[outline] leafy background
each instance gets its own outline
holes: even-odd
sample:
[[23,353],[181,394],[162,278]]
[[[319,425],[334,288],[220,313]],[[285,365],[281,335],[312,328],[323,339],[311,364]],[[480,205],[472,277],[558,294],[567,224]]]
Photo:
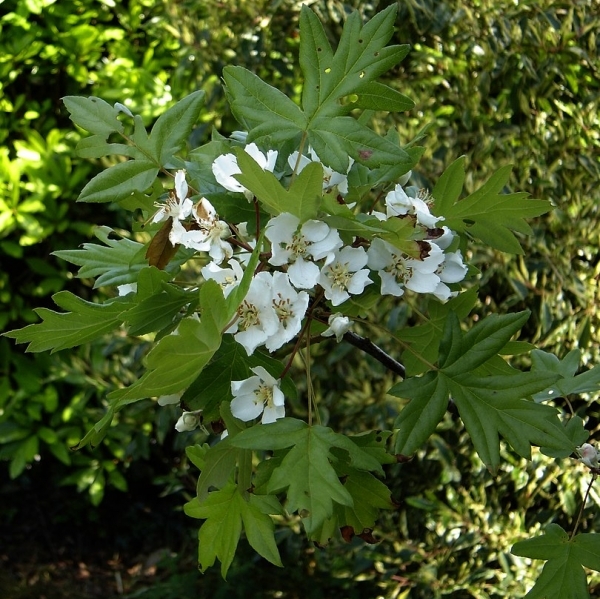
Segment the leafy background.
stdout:
[[[408,463],[386,468],[398,509],[384,516],[376,533],[379,545],[336,542],[323,551],[301,540],[295,520],[283,522],[279,540],[286,570],[280,570],[242,550],[225,585],[216,571],[200,577],[196,570],[195,522],[181,514],[181,505],[193,494],[196,473],[183,456],[183,445],[204,440],[201,434],[174,435],[175,412],[142,402],[120,413],[104,444],[94,450],[68,451],[102,415],[106,393],[136,379],[145,344],[118,337],[75,351],[27,356],[5,338],[0,339],[0,532],[2,536],[0,588],[7,597],[98,597],[115,596],[176,598],[208,593],[218,596],[453,598],[521,596],[530,587],[540,563],[509,555],[510,546],[552,522],[571,528],[588,481],[583,467],[568,459],[557,463],[536,453],[529,463],[503,448],[500,471],[493,477],[476,456],[456,414],[450,412],[427,445]],[[430,189],[450,162],[465,154],[468,193],[504,164],[515,165],[507,189],[553,200],[555,211],[533,223],[534,236],[523,240],[525,255],[515,258],[474,246],[470,259],[481,271],[475,319],[493,311],[533,311],[522,337],[561,357],[578,347],[584,369],[596,364],[598,356],[599,199],[600,151],[598,54],[600,15],[586,0],[526,2],[408,0],[400,4],[394,43],[411,43],[412,51],[386,83],[416,101],[414,111],[381,120],[381,131],[395,124],[406,142],[432,122],[415,182]],[[4,331],[35,321],[33,307],[51,307],[50,294],[65,289],[93,299],[92,282],[74,280],[65,262],[49,255],[51,251],[74,248],[91,239],[95,224],[128,229],[127,216],[107,205],[74,204],[83,185],[106,164],[77,159],[74,148],[81,135],[70,122],[59,98],[68,95],[95,95],[112,102],[125,100],[150,125],[173,101],[199,88],[206,91],[206,109],[190,143],[194,147],[207,140],[213,126],[226,134],[238,128],[226,106],[219,80],[225,65],[244,66],[297,101],[300,93],[297,62],[299,1],[179,1],[4,0],[0,24],[0,326]],[[384,392],[398,382],[376,362],[336,343],[314,348],[315,391],[332,428],[342,431],[388,427],[401,406]],[[391,2],[311,2],[335,45],[345,16],[357,6],[367,19]],[[378,305],[379,319],[393,330],[412,320],[411,306],[390,301]],[[569,397],[595,438],[600,418],[593,394]],[[595,531],[599,497],[594,488],[580,530]],[[600,582],[592,578],[592,595]]]

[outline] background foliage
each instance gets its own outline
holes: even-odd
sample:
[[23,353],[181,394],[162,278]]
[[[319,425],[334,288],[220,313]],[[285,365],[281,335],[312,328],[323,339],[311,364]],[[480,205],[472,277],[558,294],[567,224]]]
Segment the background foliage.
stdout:
[[[412,43],[413,50],[387,83],[414,99],[418,106],[394,123],[408,142],[428,123],[435,124],[423,142],[428,151],[414,176],[417,183],[428,188],[454,159],[465,154],[468,192],[506,163],[515,165],[507,191],[523,190],[553,201],[557,209],[537,222],[524,256],[515,259],[475,248],[470,260],[481,269],[479,316],[490,310],[533,309],[526,337],[563,357],[573,347],[581,348],[583,363],[591,367],[598,359],[597,279],[600,275],[598,215],[600,168],[598,45],[600,18],[593,1],[408,0],[400,2],[395,43]],[[148,126],[171,102],[198,88],[207,91],[206,110],[190,142],[193,146],[207,140],[213,125],[226,135],[237,127],[226,107],[219,79],[224,65],[243,65],[297,100],[297,22],[301,2],[256,0],[220,2],[133,0],[126,3],[84,0],[4,0],[0,24],[0,324],[5,331],[36,320],[31,308],[51,305],[49,295],[65,288],[94,298],[93,290],[72,279],[65,263],[49,255],[51,251],[75,247],[91,238],[93,225],[126,226],[126,216],[103,205],[74,204],[80,189],[102,166],[77,158],[74,149],[80,135],[68,118],[59,98],[68,95],[95,95],[142,113]],[[583,468],[568,460],[557,464],[537,454],[528,464],[506,451],[500,472],[494,478],[482,467],[455,416],[449,412],[443,426],[413,461],[387,470],[398,509],[381,522],[379,545],[336,545],[323,551],[307,546],[291,533],[299,524],[291,521],[281,540],[285,573],[261,566],[255,587],[280,596],[489,597],[519,596],[532,584],[534,568],[508,553],[513,542],[551,522],[571,527],[587,483]],[[108,484],[107,500],[133,509],[140,494],[176,494],[176,501],[152,503],[150,509],[162,518],[193,489],[195,473],[180,458],[184,440],[172,432],[175,414],[143,402],[120,414],[105,443],[93,451],[69,452],[102,413],[105,393],[135,379],[144,344],[131,345],[123,338],[71,352],[25,356],[5,339],[0,339],[0,460],[13,482],[4,486],[15,498],[42,479],[86,492],[63,494],[82,523],[96,521]],[[343,345],[314,347],[316,391],[334,429],[388,427],[399,406],[382,392],[396,382],[379,364]],[[185,557],[177,562],[166,560],[152,584],[137,581],[136,597],[192,597],[198,584],[206,591],[251,594],[246,584],[228,585],[226,592],[210,574],[198,582],[194,567],[194,543],[187,563],[185,547],[190,535],[183,527],[171,548]],[[321,0],[309,4],[320,15],[332,42],[337,41],[345,15],[358,6],[366,19],[391,3]],[[600,416],[590,397],[574,397],[572,403],[594,436]],[[379,306],[392,328],[411,319],[410,309],[390,302]],[[230,581],[248,581],[250,563],[238,558]],[[146,524],[149,537],[164,543],[159,525]],[[7,522],[16,526],[22,514],[12,502]],[[594,509],[584,514],[583,530],[594,529]],[[123,546],[136,550],[135,525]],[[62,516],[53,510],[51,528]],[[112,547],[116,539],[108,535],[103,542]]]

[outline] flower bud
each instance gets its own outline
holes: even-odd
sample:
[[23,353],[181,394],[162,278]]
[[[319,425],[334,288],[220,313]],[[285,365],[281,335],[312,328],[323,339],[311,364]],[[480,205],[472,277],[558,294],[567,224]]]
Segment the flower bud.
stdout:
[[577,452],[579,453],[580,457],[580,462],[591,468],[599,468],[600,466],[598,458],[598,453],[595,447],[588,443],[584,443],[582,446],[577,448]]

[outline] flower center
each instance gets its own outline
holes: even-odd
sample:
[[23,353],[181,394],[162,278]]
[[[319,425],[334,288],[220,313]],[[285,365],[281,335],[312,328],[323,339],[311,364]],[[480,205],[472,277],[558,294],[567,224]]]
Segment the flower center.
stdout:
[[258,308],[255,305],[251,304],[245,300],[239,307],[237,312],[239,316],[239,328],[246,330],[251,327],[260,325],[260,316]]
[[258,400],[270,407],[273,405],[273,389],[269,385],[261,384],[254,392]]
[[327,276],[330,280],[333,289],[345,290],[352,276],[352,275],[348,270],[348,263],[344,263],[336,262],[329,267],[327,274]]
[[396,254],[393,254],[391,263],[385,270],[389,273],[398,281],[405,282],[412,277],[413,271],[412,267],[408,267],[402,257]]
[[286,250],[290,251],[292,255],[294,260],[305,255],[308,247],[308,243],[304,237],[297,231],[293,236],[291,242],[286,246]]
[[291,305],[290,299],[283,298],[280,293],[277,299],[273,299],[273,306],[278,318],[280,322],[285,324],[290,319],[294,318],[294,312]]

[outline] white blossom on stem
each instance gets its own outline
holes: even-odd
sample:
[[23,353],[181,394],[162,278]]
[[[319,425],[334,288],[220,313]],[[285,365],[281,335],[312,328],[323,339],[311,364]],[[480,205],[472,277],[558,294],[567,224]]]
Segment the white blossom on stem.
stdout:
[[444,254],[444,260],[435,272],[439,276],[440,280],[436,289],[433,293],[439,300],[446,301],[451,297],[457,296],[457,292],[452,292],[446,284],[459,282],[463,280],[468,270],[467,266],[464,264],[460,250],[456,252],[451,252]]
[[201,415],[202,409],[197,411],[191,411],[193,412],[184,411],[176,423],[175,427],[178,432],[184,432],[191,431],[201,425]]
[[251,369],[256,375],[244,380],[231,382],[231,389],[233,397],[230,405],[233,416],[245,422],[253,420],[262,414],[262,423],[267,424],[285,416],[285,399],[283,393],[279,387],[279,381],[272,376],[262,367],[258,366]]
[[203,277],[207,280],[215,280],[221,287],[226,298],[234,288],[238,286],[243,276],[243,270],[239,262],[234,259],[230,259],[227,263],[230,268],[222,268],[215,262],[211,262],[202,268],[201,270]]
[[[252,200],[252,193],[248,190],[235,179],[234,175],[242,174],[237,162],[237,157],[232,153],[219,156],[215,159],[212,165],[212,171],[218,183],[227,190],[234,192],[244,193],[248,200]],[[244,151],[252,157],[263,170],[273,172],[277,158],[278,152],[274,150],[268,150],[266,155],[261,152],[254,142],[245,146]]]
[[335,254],[333,260],[322,268],[319,278],[319,283],[323,288],[327,299],[331,301],[335,307],[350,298],[350,294],[358,294],[362,293],[366,285],[372,283],[368,270],[363,268],[367,263],[367,254],[363,248],[345,247]]
[[278,331],[280,322],[272,303],[273,291],[273,279],[271,274],[266,272],[259,272],[252,280],[247,294],[237,311],[237,317],[226,332],[234,334],[234,338],[246,349],[248,355],[252,355],[255,349]]
[[292,284],[298,289],[311,289],[317,284],[319,276],[319,267],[313,262],[326,258],[326,263],[332,259],[336,251],[342,246],[342,242],[337,231],[322,221],[310,220],[300,225],[300,220],[295,216],[289,213],[283,213],[269,221],[265,235],[272,245],[272,255],[268,262],[275,266],[281,266],[289,264],[288,273]]
[[386,211],[388,218],[396,216],[415,215],[418,224],[430,229],[434,228],[443,217],[437,217],[431,214],[428,204],[420,197],[415,198],[407,195],[402,186],[398,183],[393,190],[387,194],[385,199]]
[[153,223],[161,222],[167,220],[170,216],[175,221],[185,220],[192,212],[193,202],[187,196],[189,190],[185,177],[185,170],[178,170],[175,175],[175,186],[174,190],[170,192],[167,200],[165,204],[155,204],[159,209],[152,219]]
[[293,338],[300,332],[302,320],[306,312],[309,301],[309,295],[304,291],[298,292],[291,286],[287,273],[273,272],[272,302],[273,308],[279,321],[279,326],[277,331],[266,340],[265,346],[271,353]]
[[323,337],[335,336],[338,343],[341,341],[345,333],[351,329],[353,324],[349,318],[339,313],[335,313],[330,315],[328,319],[329,328],[325,330],[322,334]]
[[209,256],[218,264],[233,256],[233,247],[225,240],[232,235],[227,223],[218,219],[216,211],[210,202],[203,197],[198,203],[193,213],[197,228],[186,229],[178,220],[173,220],[169,238],[172,244],[180,244],[185,247],[194,249],[198,251],[208,252]]
[[368,264],[370,268],[377,271],[381,279],[381,293],[399,297],[403,295],[405,287],[418,293],[434,293],[440,281],[436,271],[445,258],[442,251],[437,245],[424,242],[427,255],[422,259],[411,258],[391,244],[380,239],[374,239],[368,251]]
[[581,446],[576,448],[580,456],[579,461],[591,468],[599,468],[600,466],[598,452],[596,448],[592,445],[588,443],[585,443]]
[[323,164],[314,150],[310,146],[308,151],[310,158],[302,154],[298,163],[298,151],[293,152],[288,158],[288,163],[293,170],[297,167],[296,172],[299,173],[308,165],[312,162],[316,162],[322,165],[323,169],[323,191],[327,191],[337,186],[337,191],[342,195],[348,194],[348,183],[347,174],[350,170],[355,160],[349,157],[349,166],[346,174],[342,174],[333,170],[329,167]]

